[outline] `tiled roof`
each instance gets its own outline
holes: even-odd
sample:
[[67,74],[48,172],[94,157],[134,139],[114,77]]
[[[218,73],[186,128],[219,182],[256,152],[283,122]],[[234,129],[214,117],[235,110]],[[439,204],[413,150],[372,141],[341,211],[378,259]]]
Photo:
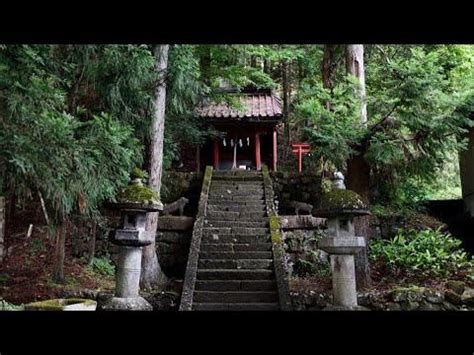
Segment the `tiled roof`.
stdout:
[[223,119],[227,118],[234,119],[241,119],[245,118],[252,119],[270,119],[268,120],[280,119],[282,115],[282,104],[280,98],[271,94],[259,93],[251,94],[247,93],[237,95],[236,97],[240,102],[241,108],[231,107],[228,103],[224,102],[217,103],[211,101],[202,103],[196,108],[195,112],[198,117],[217,119]]

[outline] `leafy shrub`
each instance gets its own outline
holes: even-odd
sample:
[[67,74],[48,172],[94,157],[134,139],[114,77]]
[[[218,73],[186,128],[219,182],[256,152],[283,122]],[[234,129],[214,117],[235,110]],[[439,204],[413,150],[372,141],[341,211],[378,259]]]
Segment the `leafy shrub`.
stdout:
[[115,275],[115,267],[109,259],[105,257],[101,257],[99,258],[93,258],[92,266],[94,270],[103,275],[107,276],[111,276]]
[[382,261],[388,266],[390,271],[395,274],[404,273],[411,275],[438,276],[449,276],[462,271],[471,271],[473,264],[465,251],[460,247],[461,241],[454,238],[449,234],[444,234],[440,232],[440,228],[435,230],[431,229],[427,229],[420,231],[410,230],[408,231],[401,229],[393,239],[387,240],[373,240],[370,244],[370,249],[369,256],[372,262]]

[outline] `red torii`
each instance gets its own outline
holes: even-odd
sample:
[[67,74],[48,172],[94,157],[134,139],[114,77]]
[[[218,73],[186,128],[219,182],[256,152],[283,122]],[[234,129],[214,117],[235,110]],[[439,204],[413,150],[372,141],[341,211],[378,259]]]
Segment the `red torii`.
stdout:
[[292,145],[291,143],[292,151],[293,153],[297,154],[298,162],[298,171],[300,175],[302,171],[302,158],[303,154],[306,154],[310,152],[310,145],[307,143],[293,143]]

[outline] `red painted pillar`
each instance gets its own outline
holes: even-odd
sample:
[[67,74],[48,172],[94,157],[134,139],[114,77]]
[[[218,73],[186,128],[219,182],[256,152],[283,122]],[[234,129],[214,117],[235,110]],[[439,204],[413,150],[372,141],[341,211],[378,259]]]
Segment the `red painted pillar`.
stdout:
[[302,171],[302,148],[300,145],[298,148],[298,169],[300,175]]
[[277,132],[275,129],[273,132],[273,169],[276,173],[277,169]]
[[259,133],[256,133],[255,136],[255,154],[256,168],[257,170],[261,170],[261,164],[260,145],[260,137]]
[[218,139],[214,139],[214,147],[213,145],[214,151],[213,157],[214,159],[214,168],[215,170],[219,170],[219,143]]

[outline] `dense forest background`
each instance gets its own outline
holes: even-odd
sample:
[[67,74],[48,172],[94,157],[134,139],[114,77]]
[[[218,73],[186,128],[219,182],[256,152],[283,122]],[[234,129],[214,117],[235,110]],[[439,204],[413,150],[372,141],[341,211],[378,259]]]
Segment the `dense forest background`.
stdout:
[[[358,160],[365,171],[354,178],[364,181],[364,188],[358,192],[374,206],[385,209],[413,208],[419,200],[460,198],[458,152],[466,147],[464,136],[470,124],[469,115],[473,108],[474,47],[459,45],[364,45],[365,81],[366,94],[361,101],[358,95],[360,82],[345,68],[346,48],[342,45],[170,45],[167,57],[167,66],[158,70],[156,45],[1,45],[0,51],[0,194],[8,199],[7,221],[14,219],[16,207],[40,200],[49,222],[50,233],[56,237],[58,248],[63,248],[67,222],[74,216],[80,215],[93,220],[100,218],[100,207],[129,182],[130,173],[136,166],[150,171],[150,147],[153,143],[150,133],[156,112],[156,89],[166,83],[166,103],[164,126],[163,171],[171,170],[180,164],[183,144],[201,144],[215,133],[192,115],[193,109],[203,97],[232,101],[228,96],[215,90],[224,83],[239,89],[249,86],[271,88],[282,98],[285,116],[284,143],[301,139],[312,143],[313,150],[308,167],[324,175],[337,169],[346,172],[351,161]],[[293,169],[294,158],[284,149],[282,168]],[[61,281],[64,277],[59,265],[65,261],[59,249],[56,280]],[[366,107],[366,120],[360,120],[361,105]],[[166,195],[166,185],[160,192]],[[348,179],[354,179],[349,170]]]

